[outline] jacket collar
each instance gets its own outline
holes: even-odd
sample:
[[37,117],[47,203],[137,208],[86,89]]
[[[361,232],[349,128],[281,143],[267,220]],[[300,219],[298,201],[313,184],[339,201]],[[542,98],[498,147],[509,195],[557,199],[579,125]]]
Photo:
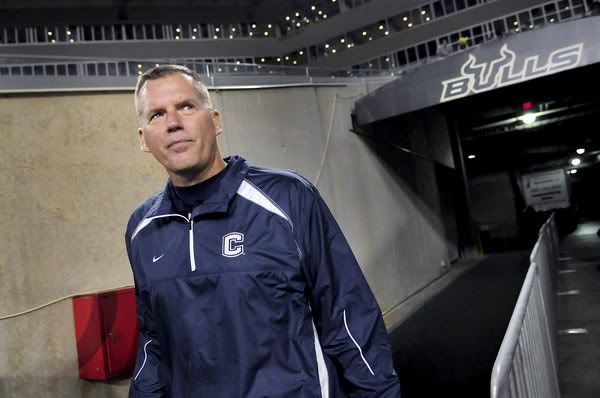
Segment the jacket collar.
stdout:
[[[229,166],[226,170],[226,174],[221,181],[218,189],[208,198],[204,202],[193,209],[192,217],[203,214],[216,213],[227,213],[229,204],[235,195],[238,189],[248,172],[249,166],[245,159],[237,155],[223,159]],[[146,218],[156,216],[177,213],[170,198],[169,192],[173,182],[169,179],[163,191],[159,193],[154,204],[146,214]]]

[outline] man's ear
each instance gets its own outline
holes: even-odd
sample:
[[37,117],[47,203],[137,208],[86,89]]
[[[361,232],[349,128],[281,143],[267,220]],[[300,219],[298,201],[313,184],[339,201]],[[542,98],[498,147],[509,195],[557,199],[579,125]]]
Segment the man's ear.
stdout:
[[143,128],[139,128],[138,130],[138,134],[140,143],[140,147],[141,151],[149,153],[150,151],[149,147],[147,146],[146,141],[144,135]]
[[215,124],[216,132],[216,134],[217,136],[221,134],[222,132],[222,125],[221,121],[220,112],[217,110],[213,110],[212,113],[213,120]]

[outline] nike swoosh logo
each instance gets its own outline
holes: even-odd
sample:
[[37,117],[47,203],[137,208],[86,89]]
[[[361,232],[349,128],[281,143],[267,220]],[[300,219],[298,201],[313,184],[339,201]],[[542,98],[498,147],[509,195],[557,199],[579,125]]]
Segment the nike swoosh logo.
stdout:
[[158,257],[154,257],[153,255],[153,263],[156,262],[162,258],[166,253],[164,253]]

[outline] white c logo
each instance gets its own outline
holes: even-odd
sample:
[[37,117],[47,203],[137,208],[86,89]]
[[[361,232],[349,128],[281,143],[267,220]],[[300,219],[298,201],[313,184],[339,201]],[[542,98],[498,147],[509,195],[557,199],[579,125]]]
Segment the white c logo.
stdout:
[[240,255],[244,254],[244,245],[243,247],[244,236],[242,233],[236,232],[232,232],[223,236],[222,255],[226,257],[236,257]]

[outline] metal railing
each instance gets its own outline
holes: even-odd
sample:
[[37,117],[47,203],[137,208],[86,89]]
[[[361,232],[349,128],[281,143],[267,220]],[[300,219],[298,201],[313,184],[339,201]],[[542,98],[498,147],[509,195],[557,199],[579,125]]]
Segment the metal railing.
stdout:
[[539,397],[550,398],[559,397],[556,308],[557,273],[559,254],[556,222],[553,214],[541,229],[538,240],[530,256],[530,265],[516,305],[492,371],[490,391],[492,398],[521,397]]

